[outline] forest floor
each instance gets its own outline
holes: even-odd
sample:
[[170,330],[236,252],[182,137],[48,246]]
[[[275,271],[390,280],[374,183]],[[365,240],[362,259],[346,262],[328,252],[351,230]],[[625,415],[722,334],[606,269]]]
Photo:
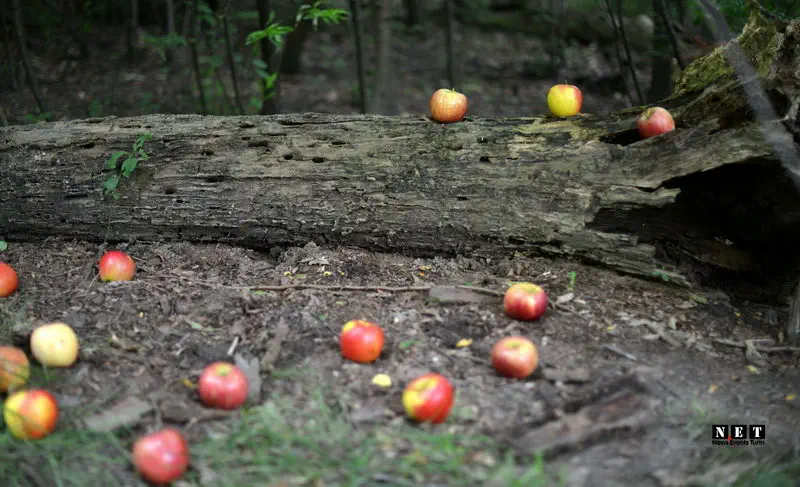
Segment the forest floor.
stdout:
[[[63,410],[57,433],[36,443],[22,443],[0,430],[0,476],[9,485],[139,485],[130,463],[129,448],[134,437],[162,425],[178,426],[191,440],[192,466],[181,485],[285,486],[360,485],[559,485],[712,486],[728,485],[740,478],[740,485],[797,485],[800,480],[800,372],[797,352],[773,349],[787,310],[731,302],[724,293],[708,289],[681,289],[662,282],[650,282],[571,262],[521,258],[492,262],[467,259],[423,259],[311,245],[263,254],[241,248],[180,243],[122,245],[139,263],[135,281],[108,285],[97,280],[95,265],[103,248],[91,243],[50,240],[38,243],[12,243],[0,257],[15,266],[21,277],[20,291],[0,303],[3,342],[14,336],[21,346],[34,325],[61,319],[74,327],[81,339],[81,359],[65,371],[35,369],[31,383],[53,390]],[[153,49],[143,49],[137,64],[120,65],[121,35],[108,31],[108,52],[94,52],[92,61],[63,59],[63,46],[42,39],[32,54],[52,119],[198,111],[188,68],[169,76]],[[462,89],[470,98],[470,113],[485,116],[519,116],[546,112],[545,94],[553,80],[537,78],[537,67],[548,63],[543,41],[515,34],[464,30],[460,33]],[[307,52],[303,74],[283,77],[281,111],[355,113],[356,85],[349,41],[339,33],[320,33]],[[425,113],[430,92],[445,84],[443,31],[396,37],[392,55],[396,71],[392,113]],[[624,95],[606,84],[616,70],[613,58],[592,46],[569,46],[561,75],[585,88],[584,111],[602,113],[629,106]],[[259,392],[248,412],[224,414],[200,406],[194,386],[203,366],[220,359],[240,362]],[[437,426],[413,424],[405,418],[399,396],[407,381],[429,370],[449,376],[457,390],[456,406],[447,422]],[[489,365],[489,348],[498,338],[521,333],[538,344],[542,362],[534,377],[520,381],[497,377]],[[536,323],[517,322],[504,315],[500,297],[451,286],[470,285],[502,292],[511,281],[539,282],[556,304]],[[345,321],[362,317],[383,325],[388,341],[380,361],[367,366],[344,361],[338,352],[337,333]],[[766,445],[744,447],[712,446],[711,424],[766,424]],[[3,106],[11,123],[25,123],[37,109],[27,89],[5,95]],[[364,286],[358,291],[291,288],[295,284]],[[379,286],[439,286],[430,291],[380,291]],[[394,384],[385,390],[370,383],[376,373],[390,374]],[[211,98],[215,113],[230,113],[222,97]],[[290,286],[281,290],[245,289],[257,285]],[[243,88],[249,95],[258,90],[252,82]],[[472,339],[468,347],[455,347],[461,339]]]
[[[135,281],[105,284],[97,280],[95,262],[104,249],[95,244],[51,240],[41,243],[12,243],[1,258],[14,264],[22,279],[19,291],[0,304],[3,321],[23,348],[32,326],[59,319],[73,325],[81,340],[81,360],[70,369],[35,370],[32,382],[52,390],[63,410],[56,434],[28,445],[0,432],[0,475],[8,485],[138,485],[127,454],[133,437],[163,425],[178,426],[191,441],[192,465],[182,485],[308,485],[558,485],[630,485],[643,486],[726,485],[745,473],[761,477],[738,485],[798,485],[797,459],[800,410],[798,352],[770,350],[785,318],[784,310],[733,304],[720,292],[645,281],[570,262],[522,258],[493,262],[459,258],[420,259],[347,248],[306,247],[275,250],[267,254],[235,247],[182,243],[121,245],[139,263]],[[257,394],[246,413],[221,413],[201,406],[194,386],[202,368],[216,360],[234,360],[246,370]],[[434,426],[409,422],[399,402],[403,386],[427,370],[446,374],[457,390],[456,406],[446,423]],[[489,349],[497,339],[512,334],[527,335],[539,346],[541,361],[537,373],[525,380],[501,379],[489,365]],[[556,304],[537,322],[519,322],[504,316],[501,297],[456,287],[464,285],[503,292],[511,281],[539,282]],[[346,320],[365,318],[383,326],[388,339],[379,361],[366,365],[345,361],[338,351],[338,332]],[[758,446],[712,446],[711,424],[766,424],[766,444]],[[390,389],[373,385],[370,379],[381,372],[394,380]],[[433,286],[432,290],[379,290],[384,287]],[[247,289],[254,286],[289,286],[278,290]],[[334,286],[326,289],[302,289],[303,284]],[[748,339],[762,352],[744,350]],[[359,290],[336,290],[343,285],[364,287]],[[468,347],[455,346],[462,339],[473,340]]]

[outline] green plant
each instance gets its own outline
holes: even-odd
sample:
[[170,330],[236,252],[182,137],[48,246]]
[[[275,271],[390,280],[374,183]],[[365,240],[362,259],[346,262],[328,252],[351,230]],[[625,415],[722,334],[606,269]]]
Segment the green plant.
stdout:
[[3,240],[0,240],[0,252],[7,250],[8,246],[7,242]]
[[[103,184],[105,194],[110,194],[116,201],[120,196],[117,189],[122,177],[129,178],[140,162],[150,158],[143,148],[145,142],[153,138],[151,133],[146,133],[139,136],[134,143],[131,152],[125,151],[117,151],[112,154],[107,162],[106,167],[117,171],[114,175],[110,176]],[[117,163],[125,156],[125,159],[121,165]]]
[[30,123],[36,123],[44,121],[48,121],[52,119],[52,113],[48,111],[43,113],[35,114],[29,114],[31,113],[25,115],[25,119]]
[[[315,30],[317,29],[320,21],[326,24],[337,24],[349,16],[349,12],[343,9],[331,8],[324,8],[326,1],[318,0],[310,4],[303,4],[298,9],[293,26],[282,25],[275,21],[275,12],[270,12],[265,28],[251,32],[247,35],[245,45],[253,45],[255,50],[261,40],[266,38],[277,48],[281,48],[286,36],[295,30],[298,24],[303,21],[311,21]],[[265,100],[271,99],[275,95],[274,88],[278,76],[278,72],[270,73],[267,64],[254,55],[252,62],[255,72],[263,84],[263,96],[250,98],[250,105],[259,109]]]
[[568,285],[567,287],[569,292],[571,292],[575,290],[576,279],[577,277],[577,272],[571,270],[568,274]]

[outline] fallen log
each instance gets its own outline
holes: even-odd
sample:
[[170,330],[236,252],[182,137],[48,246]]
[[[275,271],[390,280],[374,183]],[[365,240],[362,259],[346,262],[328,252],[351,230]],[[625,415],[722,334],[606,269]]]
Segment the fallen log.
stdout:
[[[800,196],[750,113],[743,89],[746,83],[764,83],[783,118],[799,105],[796,45],[800,37],[800,23],[777,25],[755,15],[739,40],[762,79],[736,80],[725,67],[724,56],[717,51],[691,65],[679,82],[674,96],[660,104],[673,112],[679,129],[655,139],[639,140],[634,128],[641,107],[602,117],[584,114],[561,121],[550,116],[496,119],[470,117],[464,122],[443,126],[423,117],[348,116],[316,114],[232,117],[188,115],[156,115],[127,118],[110,117],[10,127],[0,132],[0,238],[19,240],[57,236],[96,240],[178,240],[226,242],[262,249],[315,242],[428,255],[444,253],[498,258],[519,253],[575,258],[639,276],[655,277],[688,286],[699,277],[735,282],[739,291],[763,297],[787,297],[800,265],[792,247],[800,233]],[[118,199],[110,198],[102,184],[120,170],[106,167],[112,152],[129,149],[144,132],[153,135],[143,146],[149,157],[118,185]],[[774,127],[792,125],[781,119],[771,121]]]

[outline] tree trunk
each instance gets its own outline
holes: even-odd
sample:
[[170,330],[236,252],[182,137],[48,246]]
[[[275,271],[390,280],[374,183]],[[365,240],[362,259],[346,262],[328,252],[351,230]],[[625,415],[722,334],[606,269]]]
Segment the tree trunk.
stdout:
[[[751,120],[742,83],[733,82],[711,55],[688,67],[678,81],[674,97],[664,103],[679,123],[676,132],[640,142],[634,127],[642,106],[600,118],[586,113],[566,120],[543,117],[502,119],[472,118],[466,122],[442,126],[422,118],[305,114],[241,117],[177,115],[92,119],[10,127],[0,137],[0,236],[9,241],[53,236],[116,241],[129,239],[229,242],[264,249],[277,245],[304,245],[307,241],[427,255],[442,253],[496,258],[521,253],[577,258],[636,275],[661,278],[686,286],[698,276],[754,295],[759,288],[765,297],[788,296],[800,266],[795,243],[800,236],[800,193],[790,181],[757,122]],[[796,44],[800,39],[799,21],[779,35],[763,25],[751,28],[741,45],[755,62],[773,99],[781,99],[779,118],[800,102]],[[130,149],[136,137],[147,131],[155,136],[143,146],[149,155],[119,187],[120,200],[102,199],[102,183],[112,174],[104,168],[111,152]],[[775,57],[754,56],[758,46],[775,45]],[[773,120],[768,131],[781,125]]]

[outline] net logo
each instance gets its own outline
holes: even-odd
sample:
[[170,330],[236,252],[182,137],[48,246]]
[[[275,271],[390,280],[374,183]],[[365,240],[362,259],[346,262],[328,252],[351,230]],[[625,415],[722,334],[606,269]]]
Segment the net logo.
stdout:
[[712,425],[712,445],[719,446],[756,446],[765,445],[766,435],[766,426],[763,424],[753,424],[751,425]]

